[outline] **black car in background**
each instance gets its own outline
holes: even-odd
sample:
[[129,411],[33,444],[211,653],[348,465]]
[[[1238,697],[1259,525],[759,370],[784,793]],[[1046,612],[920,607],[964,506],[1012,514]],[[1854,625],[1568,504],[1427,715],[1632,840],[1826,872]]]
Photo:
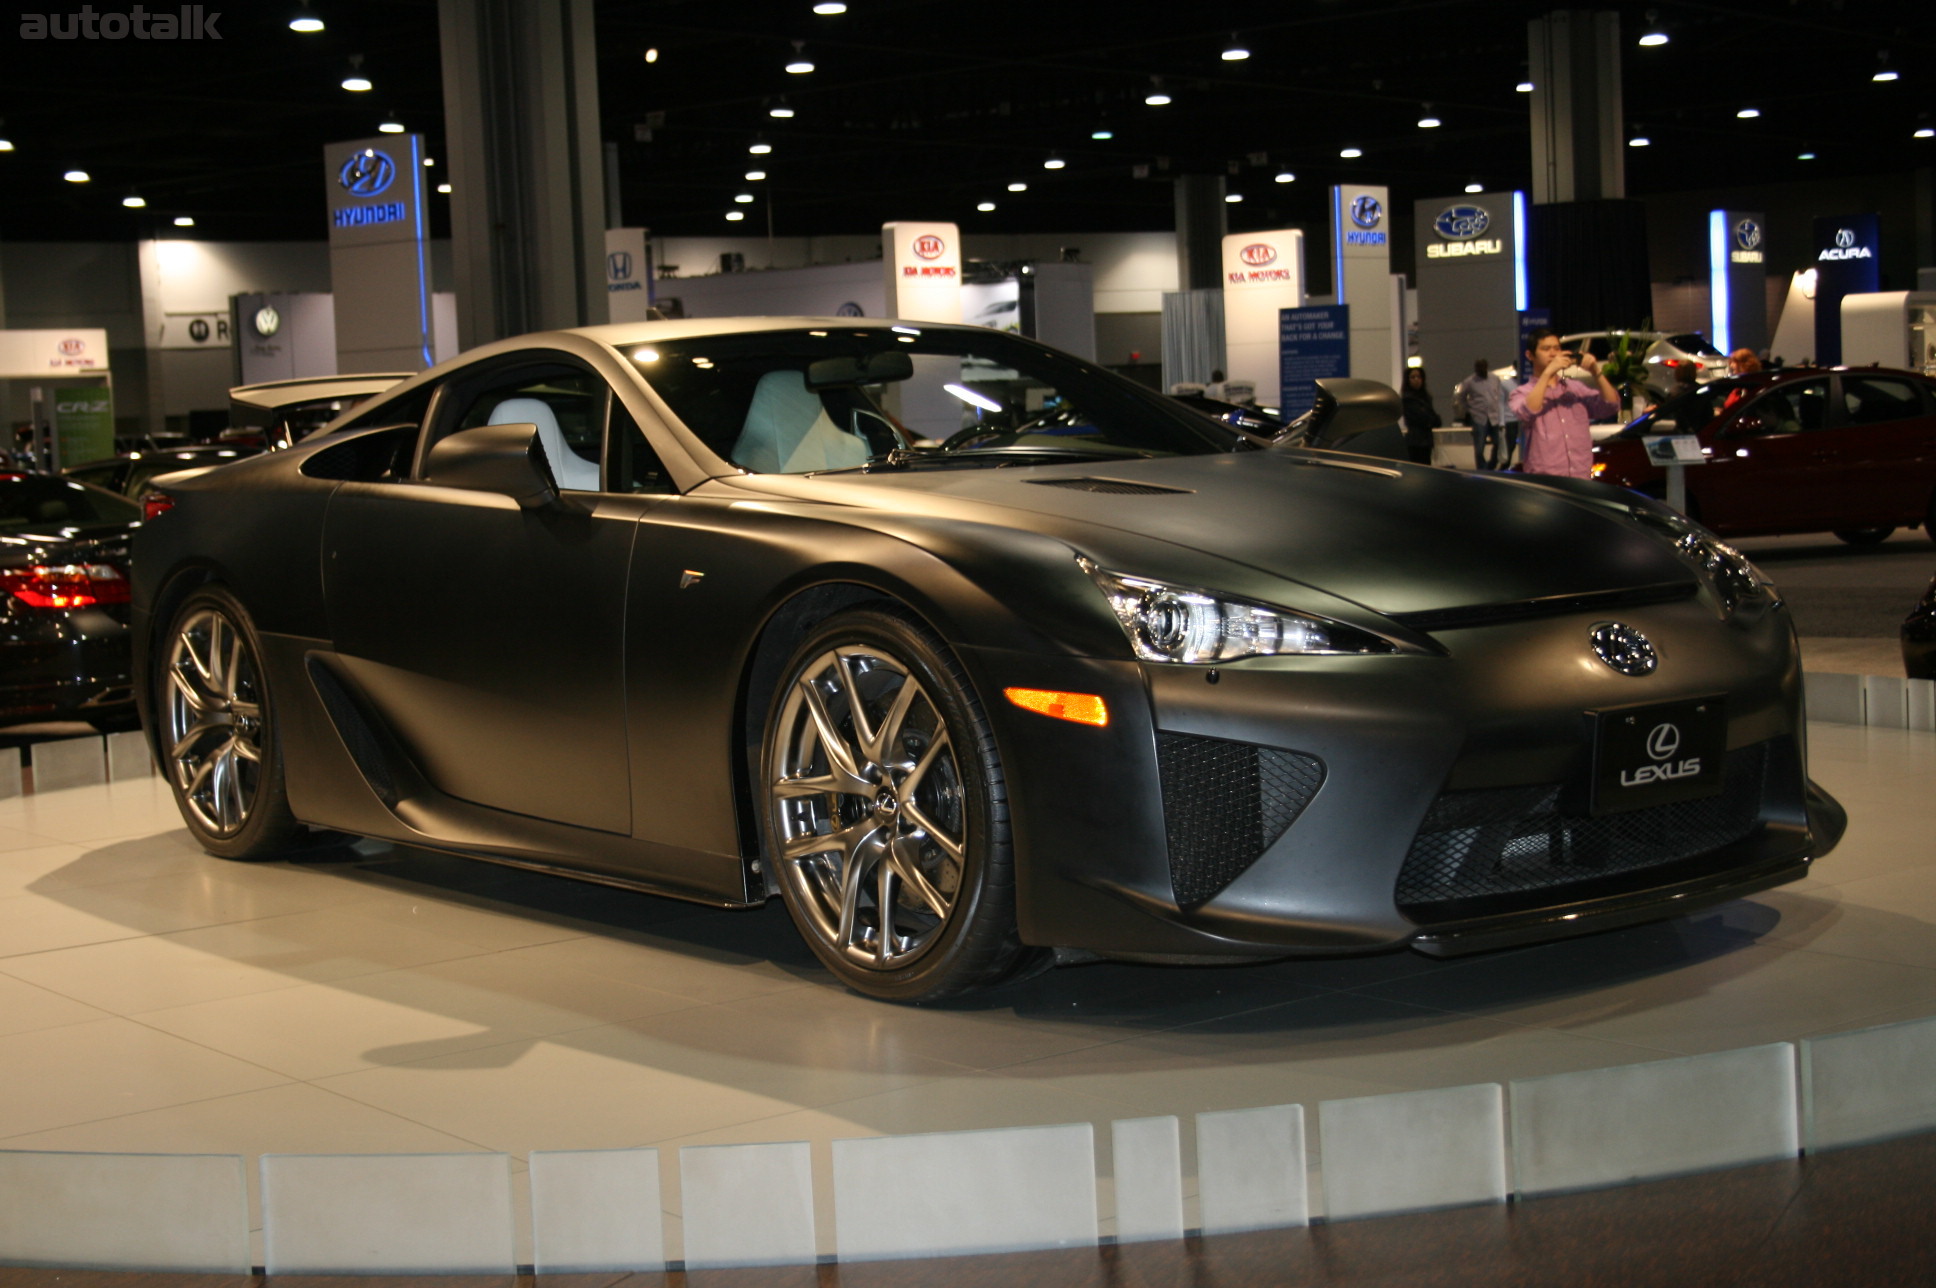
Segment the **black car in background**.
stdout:
[[1906,673],[1909,678],[1936,679],[1936,578],[1932,578],[1931,584],[1903,624],[1901,631],[1901,644]]
[[263,449],[257,446],[231,443],[216,443],[137,451],[72,466],[62,471],[64,477],[100,487],[138,501],[152,479],[161,475],[219,465],[260,453]]
[[86,483],[51,476],[0,472],[0,604],[0,724],[80,719],[105,730],[133,728],[136,722],[130,682],[128,550],[130,536],[141,515],[138,504]]

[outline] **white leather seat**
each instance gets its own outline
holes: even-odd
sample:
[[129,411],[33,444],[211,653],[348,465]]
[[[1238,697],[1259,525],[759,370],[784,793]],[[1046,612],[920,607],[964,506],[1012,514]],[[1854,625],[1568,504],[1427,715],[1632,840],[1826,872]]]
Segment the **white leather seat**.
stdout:
[[842,430],[828,415],[820,397],[807,387],[801,373],[790,369],[764,373],[756,387],[742,432],[731,451],[732,462],[753,472],[805,473],[816,470],[855,467],[866,463],[872,451],[867,443],[856,435]]
[[557,485],[564,490],[598,491],[600,487],[600,467],[597,462],[584,460],[567,445],[552,408],[540,399],[521,397],[503,400],[493,410],[488,423],[494,425],[529,423],[537,425],[540,442]]

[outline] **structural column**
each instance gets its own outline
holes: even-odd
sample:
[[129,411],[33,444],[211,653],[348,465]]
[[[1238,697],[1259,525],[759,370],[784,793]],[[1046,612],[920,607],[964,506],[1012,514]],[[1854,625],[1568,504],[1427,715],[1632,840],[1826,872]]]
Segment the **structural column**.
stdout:
[[1529,68],[1534,88],[1531,95],[1532,197],[1535,204],[1624,198],[1624,123],[1618,13],[1561,10],[1529,22]]
[[605,322],[603,263],[605,212],[595,56],[593,0],[439,0],[459,341],[466,348],[520,332]]
[[1222,175],[1185,175],[1174,180],[1175,218],[1179,272],[1179,289],[1186,291],[1221,288],[1222,239],[1227,230],[1227,207],[1224,201],[1226,181]]

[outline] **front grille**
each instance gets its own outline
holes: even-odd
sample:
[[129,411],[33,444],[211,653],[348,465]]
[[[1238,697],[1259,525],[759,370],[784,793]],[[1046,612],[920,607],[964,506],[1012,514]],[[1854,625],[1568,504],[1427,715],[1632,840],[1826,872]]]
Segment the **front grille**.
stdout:
[[1079,478],[1059,478],[1028,480],[1040,486],[1049,486],[1100,493],[1127,495],[1189,495],[1191,490],[1167,486],[1153,485],[1101,478],[1083,477]]
[[1599,893],[1587,887],[1610,877],[1677,864],[1747,837],[1758,823],[1772,743],[1763,742],[1728,753],[1719,795],[1596,817],[1568,815],[1562,809],[1559,785],[1447,792],[1430,808],[1397,879],[1396,902],[1414,921],[1427,922],[1496,914]]
[[1226,888],[1287,830],[1316,794],[1324,778],[1323,762],[1308,755],[1232,741],[1175,733],[1158,733],[1158,758],[1171,877],[1176,902],[1185,909],[1199,906]]

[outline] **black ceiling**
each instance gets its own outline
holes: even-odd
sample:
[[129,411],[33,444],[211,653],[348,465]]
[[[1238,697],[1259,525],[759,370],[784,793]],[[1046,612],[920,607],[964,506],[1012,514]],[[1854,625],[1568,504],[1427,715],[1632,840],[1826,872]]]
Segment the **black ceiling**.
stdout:
[[[852,0],[845,15],[816,17],[810,0],[602,0],[597,9],[603,136],[618,146],[624,220],[669,235],[755,233],[787,236],[869,232],[886,219],[952,218],[971,230],[1066,232],[1170,228],[1172,174],[1219,173],[1246,200],[1229,210],[1234,229],[1324,221],[1324,187],[1356,177],[1391,185],[1395,200],[1528,184],[1528,99],[1514,88],[1525,75],[1526,22],[1553,5],[1459,0],[1225,0],[1222,4]],[[316,239],[325,236],[322,145],[368,134],[389,113],[441,149],[443,108],[435,0],[311,0],[327,31],[305,37],[286,28],[297,0],[258,0],[220,13],[218,42],[32,41],[0,28],[0,171],[0,240],[128,240],[192,215],[197,236],[215,239]],[[1725,0],[1698,4],[1622,4],[1626,120],[1654,143],[1627,153],[1630,195],[1895,171],[1932,164],[1936,141],[1911,137],[1936,111],[1936,26],[1910,5],[1802,0]],[[748,144],[761,133],[774,143],[764,183],[747,184]],[[377,88],[361,95],[339,88],[354,53]],[[1633,45],[1653,12],[1672,38],[1660,49]],[[784,71],[797,39],[817,68],[806,76]],[[725,222],[740,191],[758,193],[744,223]],[[1219,58],[1234,34],[1252,53],[1244,62]],[[797,114],[784,122],[766,114],[782,94]],[[1899,81],[1873,83],[1883,50]],[[1145,106],[1156,77],[1175,102]],[[87,169],[92,183],[64,183],[68,168]],[[132,11],[133,1],[105,0],[96,11]],[[121,207],[131,191],[148,200],[144,211]],[[1442,127],[1419,129],[1427,103]]]

